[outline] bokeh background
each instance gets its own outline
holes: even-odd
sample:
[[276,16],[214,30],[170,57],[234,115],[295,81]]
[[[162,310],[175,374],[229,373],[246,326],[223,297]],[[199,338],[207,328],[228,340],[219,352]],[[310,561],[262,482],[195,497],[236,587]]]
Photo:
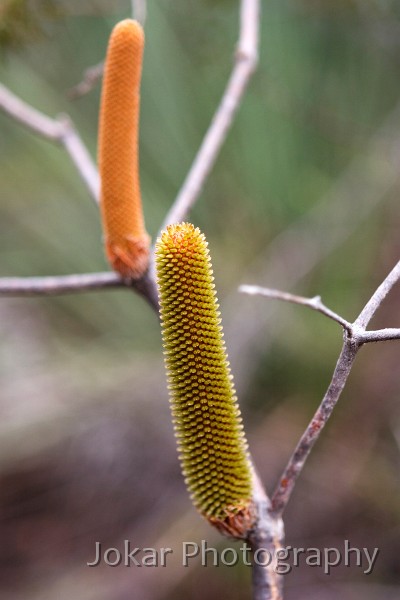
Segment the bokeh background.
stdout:
[[[327,305],[352,320],[400,256],[400,3],[396,0],[263,0],[260,63],[234,126],[190,219],[205,231],[210,244],[230,358],[254,460],[268,489],[272,490],[294,446],[327,387],[342,342],[338,325],[304,309],[238,294],[241,282],[277,287],[309,295],[321,294]],[[178,553],[184,540],[224,547],[233,543],[222,539],[192,509],[179,470],[170,418],[158,321],[142,299],[126,290],[44,299],[0,299],[0,596],[8,600],[91,599],[102,600],[196,598],[250,599],[250,573],[247,567],[181,567]],[[335,568],[328,577],[319,568],[299,567],[285,577],[287,599],[392,599],[400,597],[400,345],[395,342],[363,348],[333,418],[306,466],[286,514],[287,544],[299,547],[343,547],[345,538],[355,546],[381,549],[374,572],[366,577],[360,568]],[[152,0],[148,5],[141,119],[141,178],[147,227],[154,237],[184,179],[222,93],[230,71],[238,30],[238,0]],[[0,113],[0,276],[23,276],[106,270],[97,210],[63,150],[35,136]],[[80,81],[85,69],[102,60],[111,27],[131,12],[129,1],[0,0],[0,79],[6,86],[46,114],[69,113],[95,157],[99,86],[81,99],[71,100],[67,92]],[[88,568],[85,562],[93,560],[95,540],[121,549],[126,538],[138,547],[172,546],[177,553],[167,568]],[[392,291],[372,325],[399,327],[400,289]]]

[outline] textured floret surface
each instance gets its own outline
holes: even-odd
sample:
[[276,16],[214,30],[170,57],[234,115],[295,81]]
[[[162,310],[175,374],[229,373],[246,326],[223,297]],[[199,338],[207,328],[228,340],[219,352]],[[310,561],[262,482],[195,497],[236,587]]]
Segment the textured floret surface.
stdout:
[[167,228],[158,241],[156,249],[157,276],[159,285],[165,356],[171,400],[171,405],[182,469],[194,503],[205,516],[223,521],[227,517],[246,513],[251,497],[251,473],[246,441],[226,353],[207,243],[199,229],[188,223],[181,223]]

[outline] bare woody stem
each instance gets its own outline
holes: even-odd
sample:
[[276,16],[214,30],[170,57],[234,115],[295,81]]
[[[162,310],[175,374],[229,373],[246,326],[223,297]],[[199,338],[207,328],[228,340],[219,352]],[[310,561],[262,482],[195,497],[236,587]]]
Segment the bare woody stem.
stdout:
[[385,298],[392,288],[400,279],[400,260],[398,262],[382,283],[374,293],[356,320],[354,325],[364,329],[369,323],[382,303]]
[[318,439],[322,430],[330,417],[343,390],[349,375],[358,350],[360,346],[347,339],[344,344],[340,355],[330,384],[320,406],[302,436],[280,479],[278,486],[271,499],[273,512],[277,515],[281,515],[289,501],[297,480],[314,445]]
[[[82,80],[72,88],[69,90],[68,95],[71,99],[76,99],[89,93],[94,87],[103,75],[104,69],[104,62],[102,61],[86,69],[83,74]],[[136,20],[143,26],[145,24],[147,13],[147,4],[146,0],[131,0],[131,17]]]
[[[353,324],[348,321],[325,305],[320,296],[309,298],[274,289],[250,285],[241,285],[238,291],[251,295],[259,295],[273,299],[291,303],[307,307],[321,314],[338,323],[347,333],[350,338],[359,345],[374,342],[395,340],[400,339],[400,328],[387,328],[379,330],[366,330],[358,324],[360,316]],[[376,311],[376,294],[384,292],[385,296],[388,292],[388,284],[386,280],[374,295],[374,300],[369,302],[367,306],[369,311],[373,305]],[[393,285],[394,278],[393,274],[398,270],[396,266],[390,275],[390,279]]]
[[226,138],[249,82],[258,62],[259,26],[260,0],[241,0],[240,31],[234,67],[219,105],[192,165],[173,205],[167,215],[162,227],[163,230],[167,225],[184,221],[201,192],[204,184],[214,165],[222,145]]
[[[253,500],[256,507],[258,518],[255,526],[248,537],[247,541],[251,549],[252,561],[252,570],[253,600],[282,600],[283,596],[283,578],[277,571],[275,567],[275,560],[269,561],[269,557],[274,559],[278,550],[283,547],[284,539],[284,525],[281,516],[272,513],[270,501],[266,494],[257,474],[254,474],[253,495]],[[264,556],[268,551],[268,557]]]
[[102,273],[78,274],[62,276],[32,277],[8,277],[0,278],[0,297],[17,297],[50,296],[72,294],[102,290],[122,288],[129,288],[133,289],[145,298],[158,314],[158,296],[154,281],[146,274],[139,280],[135,281],[121,278],[118,274],[111,272],[104,272]]
[[60,144],[64,147],[94,200],[98,203],[99,193],[99,179],[97,170],[87,149],[75,128],[70,118],[66,115],[61,115],[55,119],[50,118],[23,101],[0,83],[0,109],[33,132],[49,140]]
[[365,343],[400,339],[400,329],[391,328],[373,331],[366,331],[366,327],[392,288],[400,279],[400,260],[374,293],[354,323],[350,323],[326,307],[318,296],[314,298],[307,298],[267,288],[262,288],[255,286],[241,286],[240,290],[246,293],[257,294],[309,307],[338,322],[344,328],[344,343],[329,386],[325,395],[317,411],[301,437],[280,479],[277,487],[271,499],[272,509],[272,514],[280,518],[289,501],[298,478],[314,445],[318,439],[325,425],[329,419],[344,388],[359,349]]
[[351,334],[352,328],[351,323],[344,319],[339,315],[324,305],[319,295],[312,298],[308,298],[273,289],[257,286],[245,285],[241,285],[238,291],[251,295],[261,295],[269,298],[283,301],[308,307],[322,314],[341,325],[346,330]]

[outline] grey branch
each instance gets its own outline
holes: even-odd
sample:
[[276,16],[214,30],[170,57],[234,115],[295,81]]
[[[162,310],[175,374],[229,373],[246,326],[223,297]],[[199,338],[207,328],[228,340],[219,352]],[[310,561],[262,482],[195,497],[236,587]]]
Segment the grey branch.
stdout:
[[249,82],[258,62],[259,26],[260,0],[241,0],[240,31],[234,67],[220,103],[207,132],[179,193],[165,219],[163,229],[169,224],[184,221],[201,192],[204,184],[214,165],[220,150],[226,138]]
[[[238,290],[249,295],[259,295],[273,299],[308,307],[322,314],[341,325],[352,341],[359,345],[372,342],[387,341],[400,339],[400,329],[396,328],[387,328],[379,330],[366,330],[358,324],[360,317],[352,324],[341,316],[330,309],[323,303],[320,296],[309,298],[270,288],[250,285],[241,285]],[[396,282],[393,275],[396,271],[399,277],[398,264],[382,285],[378,289],[374,296],[374,310],[378,309],[378,294],[382,301],[387,294],[389,290]],[[370,299],[366,308],[372,306]],[[366,310],[365,308],[361,314]]]
[[64,147],[94,200],[98,203],[99,191],[99,176],[95,165],[87,149],[69,117],[62,115],[55,119],[50,118],[34,108],[22,100],[14,94],[2,84],[0,84],[0,109],[33,132],[49,140],[60,144]]
[[146,20],[147,14],[147,4],[146,0],[131,0],[132,10],[132,18],[136,19],[143,27],[144,25]]
[[348,332],[352,334],[352,325],[348,321],[324,305],[320,296],[309,298],[292,294],[274,289],[257,286],[247,285],[241,285],[238,291],[251,295],[261,295],[266,297],[296,304],[308,307],[315,311],[319,312],[338,323]]
[[392,288],[400,279],[400,260],[375,292],[364,308],[355,322],[356,325],[362,328],[365,328],[373,317],[383,301]]
[[[366,331],[365,328],[376,312],[389,292],[400,279],[400,261],[393,269],[374,293],[350,328],[346,330],[343,346],[331,382],[319,407],[300,440],[286,467],[277,487],[271,499],[273,512],[277,515],[281,516],[289,501],[297,480],[315,443],[318,439],[326,423],[330,417],[344,388],[359,349],[364,343],[400,339],[400,329],[385,329],[374,331]],[[274,296],[282,299],[292,301],[310,306],[314,299],[309,300],[297,297],[300,301],[294,300],[295,296],[279,293]],[[319,312],[326,314],[325,310]]]
[[135,281],[121,278],[118,274],[111,272],[79,274],[60,276],[28,277],[8,277],[0,278],[0,297],[52,296],[86,292],[91,291],[121,288],[130,288],[134,290],[144,297],[154,309],[158,312],[158,294],[154,280],[146,274],[139,280]]
[[400,329],[396,328],[386,328],[379,330],[363,331],[358,334],[357,338],[360,343],[366,343],[384,341],[396,340],[400,339]]
[[255,525],[249,534],[247,540],[251,548],[252,560],[253,600],[282,600],[283,596],[283,579],[282,575],[278,573],[275,567],[275,560],[265,562],[263,553],[268,552],[270,557],[276,557],[277,552],[283,547],[284,541],[284,526],[283,521],[280,515],[272,514],[270,501],[265,492],[257,473],[253,470],[253,500],[256,508],[257,518]]
[[323,399],[319,407],[311,421],[304,432],[281,477],[278,485],[271,499],[272,504],[272,508],[275,514],[281,516],[289,501],[298,478],[312,449],[319,437],[324,427],[331,415],[343,390],[349,375],[359,347],[355,344],[345,341],[334,372],[331,382]]
[[27,277],[5,277],[0,279],[0,296],[22,297],[29,296],[50,296],[81,292],[126,286],[126,282],[121,277],[114,273],[110,272],[104,272],[100,273],[80,274],[61,276]]
[[101,78],[103,74],[104,67],[104,63],[103,61],[99,63],[86,69],[83,74],[82,81],[81,81],[68,91],[68,97],[73,100],[74,100],[87,94],[93,89],[96,84]]

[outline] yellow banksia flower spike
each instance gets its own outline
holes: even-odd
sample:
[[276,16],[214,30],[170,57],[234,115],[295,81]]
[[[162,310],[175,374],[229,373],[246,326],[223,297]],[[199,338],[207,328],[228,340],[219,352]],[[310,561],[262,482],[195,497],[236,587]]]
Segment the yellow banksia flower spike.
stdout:
[[144,43],[144,32],[139,23],[129,18],[117,24],[111,34],[107,52],[102,90],[99,126],[99,149],[98,154],[101,185],[101,209],[106,255],[113,269],[125,277],[140,278],[148,268],[150,240],[145,228],[140,189],[138,158],[138,134],[141,73]]
[[205,236],[189,222],[168,226],[156,243],[156,261],[166,366],[168,375],[172,412],[183,474],[193,501],[198,510],[215,526],[223,532],[234,537],[245,537],[254,520],[254,512],[252,500],[252,470],[238,405],[226,353],[216,295],[214,288],[211,263]]

